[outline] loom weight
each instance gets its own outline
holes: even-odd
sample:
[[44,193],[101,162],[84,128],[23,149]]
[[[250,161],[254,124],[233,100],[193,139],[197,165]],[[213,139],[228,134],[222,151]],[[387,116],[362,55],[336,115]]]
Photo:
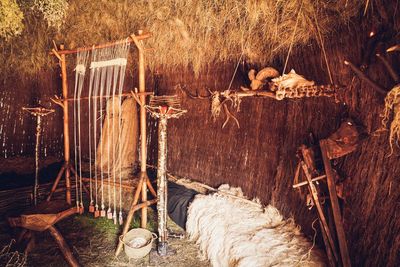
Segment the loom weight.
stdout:
[[111,210],[110,208],[107,212],[107,219],[111,219],[109,220],[113,219],[113,215]]
[[100,215],[100,211],[99,210],[95,210],[94,215],[95,218],[98,218]]
[[84,212],[84,207],[82,202],[79,208],[79,214],[83,214]]
[[90,203],[88,211],[91,213],[94,213],[95,212],[95,208],[93,204],[94,203]]
[[100,216],[103,217],[107,216],[106,215],[106,211],[105,210],[101,210],[100,212]]
[[123,225],[123,218],[121,210],[119,213],[119,225]]

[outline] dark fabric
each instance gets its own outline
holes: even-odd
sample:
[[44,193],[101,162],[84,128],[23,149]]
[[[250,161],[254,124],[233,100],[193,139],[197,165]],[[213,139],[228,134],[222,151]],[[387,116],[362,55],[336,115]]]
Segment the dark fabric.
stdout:
[[172,182],[168,182],[168,198],[167,205],[168,213],[171,219],[178,225],[184,229],[186,229],[186,224],[188,207],[195,196],[199,192],[192,190],[185,187]]

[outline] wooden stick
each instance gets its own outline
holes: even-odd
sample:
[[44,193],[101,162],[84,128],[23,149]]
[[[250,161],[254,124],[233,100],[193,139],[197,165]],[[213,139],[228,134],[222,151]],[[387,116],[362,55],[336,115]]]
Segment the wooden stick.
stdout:
[[356,73],[358,77],[366,82],[376,91],[381,94],[387,95],[386,94],[388,93],[384,89],[373,81],[368,77],[352,63],[350,61],[346,61],[345,59],[344,64],[347,65]]
[[[141,141],[141,162],[140,160],[141,166],[141,172],[148,180],[146,172],[147,150],[146,117],[146,110],[144,105],[140,105],[140,123],[141,137],[140,135]],[[131,37],[134,42],[138,48],[139,60],[139,92],[144,93],[145,91],[145,60],[143,48],[142,44],[139,43],[137,36],[132,35]],[[147,207],[142,208],[141,225],[142,228],[146,228],[147,222]],[[141,197],[142,202],[147,201],[147,183],[143,181],[142,186],[142,199]],[[140,95],[140,101],[144,104],[146,100],[146,95]]]
[[[141,174],[140,179],[135,192],[134,198],[127,216],[124,227],[122,233],[122,235],[124,235],[128,232],[130,224],[133,218],[134,212],[136,211],[135,207],[139,199],[140,193],[141,193],[142,185],[145,181],[145,176]],[[122,250],[123,246],[123,244],[120,240],[119,242],[115,253],[115,256],[118,256]]]
[[[70,158],[70,153],[69,130],[69,122],[68,101],[65,99],[68,99],[68,85],[67,76],[66,59],[65,54],[61,54],[61,61],[60,59],[61,67],[62,85],[63,99],[64,97],[63,106],[63,119],[64,141],[64,159],[67,164],[69,164]],[[70,171],[68,166],[65,170],[66,188],[66,202],[71,205],[70,177]],[[60,45],[61,50],[64,49],[64,45]],[[63,51],[58,51],[61,52]]]
[[80,266],[78,262],[73,255],[65,240],[58,230],[54,227],[56,226],[50,226],[48,229],[52,237],[53,237],[61,251],[64,257],[68,264],[72,267],[78,267]]
[[399,83],[400,80],[399,77],[385,57],[380,54],[376,54],[376,55],[383,63],[388,71],[390,76],[391,76],[393,80],[396,84]]
[[387,49],[386,52],[400,51],[400,44],[396,44],[398,45],[395,45]]
[[59,52],[54,49],[51,50],[54,55],[61,61],[62,59],[59,53],[57,53]]
[[153,197],[157,198],[157,194],[149,179],[147,179],[146,182],[149,190],[153,196]]
[[327,145],[326,140],[320,140],[320,146],[327,180],[328,189],[330,197],[330,201],[332,208],[339,245],[341,255],[342,263],[344,267],[350,267],[351,265],[350,259],[347,246],[344,229],[343,226],[341,213],[336,191],[336,187],[334,179],[334,175],[333,170],[328,157],[327,150]]
[[36,236],[34,231],[30,231],[31,235],[31,237],[30,237],[28,242],[24,250],[24,255],[27,256],[33,249],[35,245],[36,240]]
[[[304,181],[293,185],[292,187],[295,188],[302,187],[300,186],[308,185],[309,183],[308,181]],[[326,175],[321,175],[323,176],[319,176],[311,179],[312,182],[318,181],[326,178]]]
[[[305,175],[308,182],[309,190],[312,196],[315,205],[317,209],[320,220],[322,234],[325,235],[324,241],[328,241],[325,245],[331,266],[336,266],[335,262],[339,261],[338,260],[338,256],[332,236],[328,226],[327,221],[320,203],[317,190],[315,186],[312,182],[312,178],[308,168],[304,162],[305,161],[300,161],[300,163]],[[333,254],[334,258],[332,256]]]
[[50,201],[52,197],[52,196],[55,192],[59,182],[62,176],[63,175],[66,168],[66,163],[64,163],[57,175],[57,176],[53,185],[51,189],[50,193],[47,198],[46,201]]
[[[120,187],[132,190],[136,187],[126,184],[122,183],[121,185],[120,183],[116,181],[116,183],[115,181],[116,187]],[[90,182],[92,180],[93,182],[93,179],[91,178],[85,178],[87,177],[81,179],[83,180],[81,181],[86,182]],[[105,180],[102,182],[107,185],[109,184],[113,185],[115,183]]]
[[[81,48],[80,47],[79,51],[90,51],[95,49],[111,47],[112,46],[124,43],[125,42],[129,42],[129,43],[133,42],[133,39],[131,38],[127,40],[119,40],[114,42],[106,43],[94,46]],[[73,49],[71,50],[67,50],[57,51],[59,55],[74,54],[78,52],[78,49]],[[136,36],[137,40],[143,40],[148,38],[152,36],[152,34],[150,33],[146,33],[144,34],[140,34]],[[54,55],[53,51],[49,53]]]
[[[143,95],[147,96],[152,95],[154,95],[154,92],[137,92],[139,93],[132,92],[128,92],[130,93],[115,94],[114,96],[132,96],[132,94],[135,94],[140,96]],[[76,98],[60,99],[54,99],[52,100],[53,102],[58,101],[66,101],[64,100],[70,101],[87,100],[90,98],[87,96],[85,97]],[[102,96],[91,96],[90,99],[107,98],[109,98],[114,97],[111,95],[104,95]]]

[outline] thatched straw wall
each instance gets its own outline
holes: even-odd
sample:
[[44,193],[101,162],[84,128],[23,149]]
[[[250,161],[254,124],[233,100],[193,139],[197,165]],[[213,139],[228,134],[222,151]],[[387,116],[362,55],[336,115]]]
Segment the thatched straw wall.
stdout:
[[[264,203],[270,202],[284,212],[285,216],[294,216],[308,234],[312,234],[311,223],[316,217],[315,211],[308,211],[305,206],[305,201],[291,188],[296,162],[295,152],[299,145],[307,141],[308,133],[313,132],[317,139],[325,138],[337,129],[341,120],[349,116],[364,127],[370,135],[355,152],[337,161],[337,168],[342,177],[347,178],[345,185],[346,200],[344,214],[344,222],[353,266],[398,266],[400,262],[400,214],[398,206],[400,195],[399,187],[400,151],[397,147],[396,152],[388,158],[390,151],[387,131],[376,136],[372,133],[382,125],[380,115],[383,109],[383,96],[378,94],[370,87],[356,77],[343,63],[344,58],[360,63],[365,52],[367,36],[372,28],[377,26],[379,21],[387,27],[394,26],[393,33],[399,30],[400,20],[386,8],[387,15],[386,20],[383,16],[373,17],[360,17],[354,24],[325,40],[330,67],[333,71],[334,82],[348,85],[344,106],[325,98],[277,101],[269,99],[244,99],[237,117],[240,123],[240,129],[231,121],[225,129],[221,129],[225,117],[212,121],[209,100],[192,100],[185,97],[183,105],[189,110],[188,114],[177,120],[171,120],[169,124],[169,171],[178,175],[201,181],[214,186],[228,182],[235,186],[241,186],[248,196],[261,198]],[[191,71],[163,72],[160,88],[165,93],[180,93],[173,88],[178,84],[184,85],[193,92],[206,87],[222,90],[227,89],[235,65],[221,67],[212,67],[200,75],[199,79],[194,79]],[[329,82],[321,50],[318,44],[314,43],[295,51],[289,62],[290,67],[321,84]],[[381,62],[373,57],[368,73],[371,77],[387,88],[393,84]],[[246,77],[248,66],[242,64],[233,87],[237,88],[248,81]],[[399,55],[393,54],[389,57],[399,72]],[[283,60],[275,65],[283,67]]]

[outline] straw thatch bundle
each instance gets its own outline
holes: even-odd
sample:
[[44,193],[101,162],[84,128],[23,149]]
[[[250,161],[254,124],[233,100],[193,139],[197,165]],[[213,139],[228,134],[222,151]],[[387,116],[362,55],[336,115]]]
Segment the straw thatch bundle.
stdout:
[[[4,52],[0,57],[5,62],[2,66],[3,71],[11,66],[17,68],[19,72],[31,74],[42,68],[48,68],[50,63],[47,53],[52,48],[52,40],[59,44],[63,43],[69,48],[94,44],[126,37],[140,29],[152,32],[154,36],[147,44],[155,48],[154,57],[149,61],[152,68],[163,65],[171,68],[178,66],[191,67],[197,74],[205,65],[220,61],[237,61],[243,53],[243,59],[249,62],[266,64],[277,55],[286,54],[291,44],[300,45],[317,38],[316,24],[323,35],[332,31],[358,13],[364,2],[356,0],[322,1],[308,0],[234,0],[230,1],[220,0],[214,1],[192,0],[138,1],[131,0],[121,1],[114,0],[108,1],[88,0],[84,1],[70,0],[64,8],[66,12],[65,19],[59,7],[56,14],[51,14],[51,9],[33,8],[33,1],[25,1],[19,5],[24,14],[25,28],[22,34],[9,41],[1,40],[0,47]],[[63,0],[42,0],[38,2],[46,2],[62,6]],[[61,28],[57,23],[65,21]],[[43,9],[42,13],[37,11]]]
[[138,123],[136,102],[131,98],[127,98],[120,107],[118,97],[114,97],[114,102],[112,98],[107,101],[107,113],[102,128],[102,134],[97,150],[97,168],[103,170],[103,172],[111,174],[116,173],[118,176],[121,166],[122,176],[126,178],[131,171],[132,167],[137,159],[136,155],[138,138]]

